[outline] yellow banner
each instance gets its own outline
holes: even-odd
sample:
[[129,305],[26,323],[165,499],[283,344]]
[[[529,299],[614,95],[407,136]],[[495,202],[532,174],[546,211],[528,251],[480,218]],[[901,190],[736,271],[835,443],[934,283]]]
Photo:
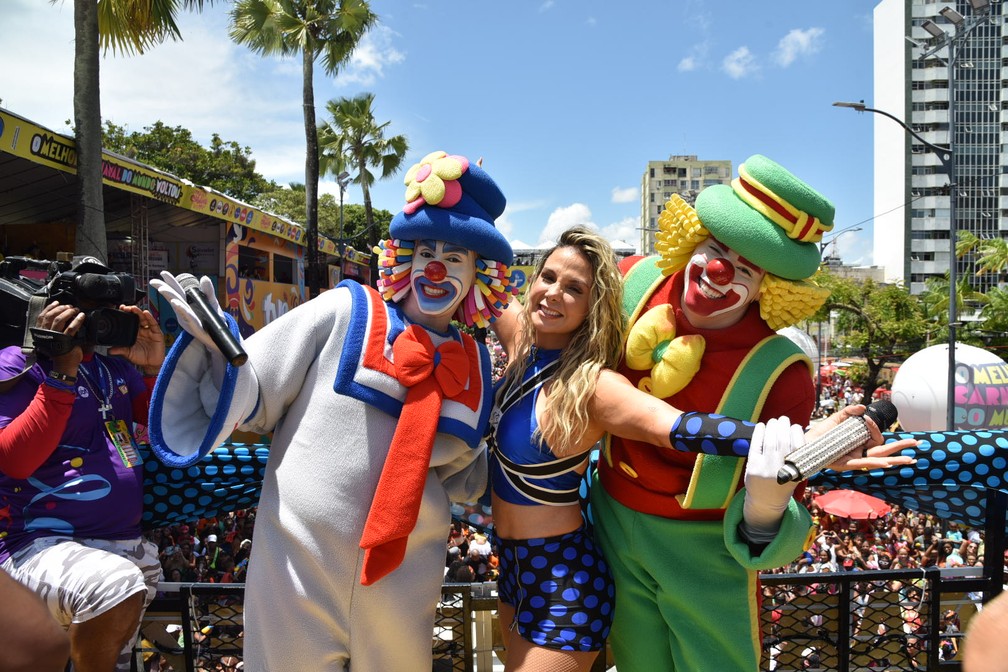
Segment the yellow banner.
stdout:
[[[305,246],[306,232],[302,226],[267,213],[205,187],[190,185],[176,177],[122,156],[103,151],[102,170],[104,184],[171,204],[212,217],[236,223]],[[76,175],[77,159],[74,138],[53,132],[23,118],[0,109],[0,150],[27,160]],[[337,255],[336,245],[319,235],[319,249],[328,254]]]

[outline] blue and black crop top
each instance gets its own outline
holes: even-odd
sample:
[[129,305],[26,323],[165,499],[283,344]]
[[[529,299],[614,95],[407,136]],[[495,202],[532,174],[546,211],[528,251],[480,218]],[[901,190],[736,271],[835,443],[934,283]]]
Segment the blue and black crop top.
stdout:
[[522,385],[499,388],[497,396],[498,409],[502,411],[491,442],[490,465],[492,487],[497,496],[510,503],[521,505],[548,505],[559,506],[579,503],[580,469],[589,459],[588,452],[564,458],[558,458],[534,436],[538,426],[535,414],[536,400],[543,385],[554,373],[561,350],[537,349],[532,356],[533,360],[524,375]]

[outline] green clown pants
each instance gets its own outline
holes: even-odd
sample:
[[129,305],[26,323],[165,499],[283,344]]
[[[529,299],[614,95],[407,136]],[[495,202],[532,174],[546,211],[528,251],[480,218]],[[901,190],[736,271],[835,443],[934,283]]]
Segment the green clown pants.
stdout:
[[592,484],[591,495],[596,537],[612,570],[616,587],[615,620],[609,637],[619,672],[711,672],[757,672],[759,663],[760,645],[755,572],[745,568],[727,551],[722,521],[680,521],[636,512],[613,500],[597,480]]

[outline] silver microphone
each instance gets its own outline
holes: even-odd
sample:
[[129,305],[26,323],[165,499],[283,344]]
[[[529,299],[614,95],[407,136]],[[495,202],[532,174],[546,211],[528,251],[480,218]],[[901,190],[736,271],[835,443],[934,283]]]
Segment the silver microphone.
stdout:
[[868,405],[864,416],[850,417],[824,435],[797,449],[785,456],[785,462],[777,474],[777,483],[782,484],[792,481],[800,481],[816,473],[843,456],[867,443],[872,436],[863,417],[869,416],[882,431],[886,430],[897,420],[897,408],[889,400],[881,400]]

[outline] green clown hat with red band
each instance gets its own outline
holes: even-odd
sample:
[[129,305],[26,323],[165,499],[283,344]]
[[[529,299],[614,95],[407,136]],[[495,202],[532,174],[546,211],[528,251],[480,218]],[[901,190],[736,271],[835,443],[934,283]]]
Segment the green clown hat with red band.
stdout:
[[788,280],[801,280],[811,277],[817,270],[821,261],[819,246],[822,236],[834,227],[835,206],[825,197],[771,159],[761,155],[753,155],[739,166],[739,176],[730,185],[715,185],[702,190],[696,200],[695,208],[702,224],[714,237],[766,271]]

